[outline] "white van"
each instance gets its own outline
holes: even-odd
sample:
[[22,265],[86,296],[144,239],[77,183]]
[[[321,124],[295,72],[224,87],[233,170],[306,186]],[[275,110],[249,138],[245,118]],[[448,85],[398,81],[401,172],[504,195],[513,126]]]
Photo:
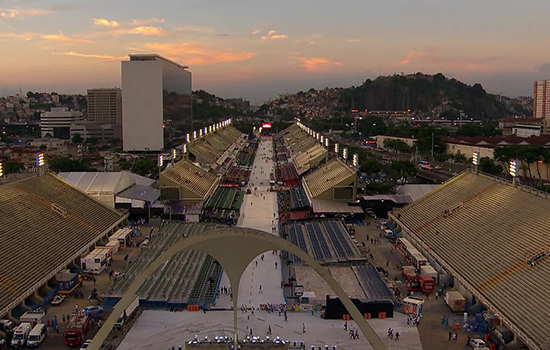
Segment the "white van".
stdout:
[[27,346],[30,348],[31,347],[37,347],[43,342],[46,337],[47,333],[47,328],[45,324],[37,324],[31,331],[29,334],[27,342]]
[[27,322],[22,322],[15,330],[12,338],[11,345],[12,347],[17,348],[23,348],[26,344],[28,336],[32,328],[31,324]]

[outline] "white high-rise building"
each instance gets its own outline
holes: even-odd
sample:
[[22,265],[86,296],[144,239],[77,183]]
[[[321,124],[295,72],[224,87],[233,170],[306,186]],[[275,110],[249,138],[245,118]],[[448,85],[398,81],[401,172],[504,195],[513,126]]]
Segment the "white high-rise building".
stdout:
[[41,113],[40,121],[41,137],[44,138],[48,136],[61,139],[69,139],[71,136],[71,124],[82,121],[83,119],[83,114],[79,111],[70,111],[64,107],[60,107],[58,108],[51,108],[50,112]]
[[191,72],[184,66],[155,54],[130,54],[130,61],[122,61],[122,101],[123,147],[124,151],[159,151],[164,149],[165,137],[172,139],[176,125],[190,121],[192,117]]
[[533,108],[533,117],[543,119],[550,119],[550,80],[543,81],[535,81],[534,85]]

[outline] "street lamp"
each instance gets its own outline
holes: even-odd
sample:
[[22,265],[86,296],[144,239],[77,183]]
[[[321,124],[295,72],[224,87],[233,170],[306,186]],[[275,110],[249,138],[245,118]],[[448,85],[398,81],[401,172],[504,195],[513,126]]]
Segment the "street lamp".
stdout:
[[348,162],[347,161],[348,153],[348,149],[346,148],[344,148],[343,151],[343,157],[344,161]]
[[334,151],[336,154],[337,157],[339,153],[339,144],[337,143],[335,143],[334,147]]

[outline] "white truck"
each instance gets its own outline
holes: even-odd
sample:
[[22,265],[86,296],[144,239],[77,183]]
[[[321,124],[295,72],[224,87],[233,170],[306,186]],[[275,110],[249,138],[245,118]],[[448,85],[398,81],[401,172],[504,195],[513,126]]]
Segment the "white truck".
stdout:
[[131,318],[136,311],[139,305],[139,296],[136,296],[136,297],[130,304],[123,312],[122,315],[120,315],[115,324],[116,329],[122,329],[126,321]]
[[109,263],[108,252],[106,249],[95,249],[87,255],[81,259],[81,264],[82,270],[86,272],[95,274],[99,274],[107,268]]
[[22,322],[26,322],[30,323],[33,327],[39,324],[44,323],[42,321],[46,314],[44,311],[27,311],[29,312],[25,312],[20,318],[21,323]]

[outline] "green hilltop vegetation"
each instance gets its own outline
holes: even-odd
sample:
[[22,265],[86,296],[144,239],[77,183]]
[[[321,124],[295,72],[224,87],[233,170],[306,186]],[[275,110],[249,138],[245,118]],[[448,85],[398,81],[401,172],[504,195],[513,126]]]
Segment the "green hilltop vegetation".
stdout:
[[525,110],[524,106],[517,104],[511,105],[501,102],[496,95],[487,93],[480,84],[468,85],[453,78],[449,79],[440,73],[432,75],[418,73],[410,75],[403,75],[381,76],[373,80],[367,79],[362,85],[341,90],[339,101],[340,106],[344,111],[354,109],[376,111],[402,111],[410,109],[410,111],[442,116],[449,119],[458,117],[461,110],[469,116],[477,119],[494,118],[499,118],[513,114],[520,115],[528,115],[529,111]]

